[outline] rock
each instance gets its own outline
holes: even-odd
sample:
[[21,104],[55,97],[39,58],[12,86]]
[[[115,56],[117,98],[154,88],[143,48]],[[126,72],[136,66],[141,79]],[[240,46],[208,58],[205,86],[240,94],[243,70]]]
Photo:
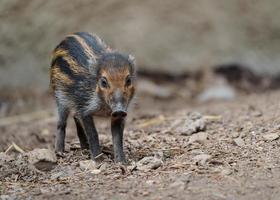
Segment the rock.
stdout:
[[109,165],[107,162],[104,162],[104,164],[103,162],[99,168],[101,171],[106,171],[104,170],[108,169]]
[[176,181],[170,184],[169,187],[175,190],[184,190],[186,187],[186,183],[181,180],[176,180]]
[[245,143],[243,139],[239,137],[232,140],[235,142],[233,143],[240,147],[244,147],[245,145]]
[[226,168],[224,169],[222,169],[220,173],[222,175],[226,176],[232,174],[232,171],[230,169]]
[[156,181],[154,180],[148,180],[147,179],[146,184],[151,186],[156,184]]
[[13,160],[14,160],[11,156],[6,154],[7,153],[1,152],[0,153],[0,163],[9,162]]
[[92,160],[83,160],[85,161],[80,161],[79,164],[80,169],[83,171],[89,171],[96,170],[98,166],[96,162]]
[[187,114],[187,117],[185,121],[184,126],[183,128],[180,128],[180,131],[182,135],[191,135],[198,132],[203,131],[205,131],[206,127],[206,121],[202,116],[200,113],[194,112],[192,112]]
[[55,166],[57,162],[56,154],[52,151],[49,149],[35,149],[32,151],[27,153],[29,163],[33,165],[39,170],[44,171],[48,171],[52,170]]
[[2,194],[4,195],[0,195],[0,200],[17,200],[15,199],[19,198],[14,195],[6,195]]
[[205,102],[213,100],[231,100],[235,98],[236,94],[234,88],[224,83],[225,84],[220,85],[220,84],[212,86],[203,91],[199,94],[197,98],[199,102]]
[[50,178],[52,180],[59,180],[60,178],[65,176],[65,172],[63,171],[59,171],[61,172],[53,173]]
[[256,110],[253,112],[252,111],[252,116],[256,117],[260,117],[264,114],[260,111]]
[[141,92],[157,98],[164,99],[168,99],[172,97],[173,96],[172,91],[172,90],[168,88],[161,85],[161,86],[156,85],[156,84],[151,81],[142,79],[143,80],[139,80],[138,89],[139,92],[141,93]]
[[53,172],[56,170],[52,171],[52,174],[50,178],[52,180],[59,180],[66,179],[70,177],[73,177],[74,173],[74,170],[69,166],[64,166],[63,168],[59,169],[61,171]]
[[90,173],[96,175],[102,172],[101,171],[100,169],[93,169],[95,170],[91,170]]
[[164,157],[167,157],[165,156],[163,151],[158,151],[154,153],[154,157],[155,157],[162,160]]
[[263,138],[267,141],[271,141],[275,140],[279,138],[279,135],[276,133],[271,133],[269,134],[263,135]]
[[44,129],[41,131],[41,135],[44,136],[49,136],[50,135],[50,131],[48,129]]
[[231,134],[232,138],[236,138],[239,137],[240,134],[238,132],[234,132]]
[[207,161],[208,161],[213,157],[211,155],[205,154],[201,154],[196,156],[193,158],[193,161],[196,163],[194,164],[205,165]]
[[200,132],[196,134],[190,136],[188,143],[191,144],[196,142],[200,143],[204,143],[207,139],[208,138],[208,134],[205,132]]
[[141,159],[141,160],[136,163],[137,167],[137,169],[144,171],[147,171],[159,168],[163,163],[162,160],[156,157],[145,157]]

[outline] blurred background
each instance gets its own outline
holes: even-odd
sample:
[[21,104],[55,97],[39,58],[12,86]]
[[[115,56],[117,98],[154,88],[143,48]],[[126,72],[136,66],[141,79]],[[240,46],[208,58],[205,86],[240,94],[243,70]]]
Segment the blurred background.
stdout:
[[[95,199],[111,199],[155,199],[217,199],[279,199],[280,97],[280,0],[69,0],[0,0],[0,199]],[[81,151],[73,118],[69,116],[65,146],[67,153],[57,155],[57,166],[51,172],[43,173],[35,169],[49,163],[54,167],[53,152],[57,122],[55,101],[49,90],[49,71],[52,51],[66,35],[80,31],[94,32],[113,48],[135,57],[138,69],[138,81],[135,100],[127,118],[124,141],[125,153],[130,163],[128,167],[112,164],[113,151],[109,119],[94,118],[103,151],[107,158],[103,164],[83,163],[90,157],[87,152]],[[34,148],[47,148],[49,153],[32,154]]]
[[[231,99],[235,96],[236,88],[247,92],[263,91],[278,88],[280,69],[279,65],[280,37],[280,2],[276,0],[234,0],[228,1],[184,0],[164,1],[154,0],[150,1],[122,0],[88,0],[72,1],[60,0],[56,1],[34,0],[0,0],[0,110],[1,116],[12,115],[30,108],[40,107],[48,104],[47,99],[48,95],[50,56],[53,49],[67,34],[78,31],[85,31],[94,32],[102,38],[112,47],[124,52],[131,53],[136,57],[140,76],[139,93],[144,92],[163,99],[178,95],[182,98],[203,101],[213,98]],[[219,85],[219,88],[208,88],[213,85]],[[216,75],[223,77],[217,80]],[[37,96],[41,101],[35,101]]]

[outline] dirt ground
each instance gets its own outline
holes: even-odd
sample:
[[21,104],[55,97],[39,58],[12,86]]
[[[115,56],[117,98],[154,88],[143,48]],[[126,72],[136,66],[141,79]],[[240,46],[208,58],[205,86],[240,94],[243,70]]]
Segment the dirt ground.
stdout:
[[[127,167],[112,163],[112,150],[109,121],[101,119],[96,120],[104,153],[107,157],[98,170],[93,171],[81,170],[79,162],[90,158],[88,152],[77,148],[77,140],[73,120],[69,119],[69,125],[67,129],[67,152],[58,158],[57,164],[53,170],[44,172],[32,169],[26,160],[26,154],[11,150],[6,153],[7,158],[1,157],[0,162],[0,199],[116,199],[208,199],[219,200],[280,199],[280,164],[279,160],[280,146],[279,138],[280,130],[280,91],[273,91],[260,94],[238,95],[233,101],[214,101],[206,103],[189,102],[179,96],[173,99],[162,100],[146,96],[136,99],[136,103],[129,116],[125,132],[125,150],[129,163]],[[12,123],[2,121],[0,140],[0,151],[5,152],[13,142],[26,152],[36,148],[53,148],[54,136],[56,124],[53,101],[50,100],[43,111],[35,111],[30,114],[25,114],[20,121],[9,118]],[[184,134],[190,115],[198,115],[201,114],[198,120],[202,120],[206,127],[191,134]],[[148,164],[143,168],[139,167],[140,160],[147,157],[158,162],[150,168]]]

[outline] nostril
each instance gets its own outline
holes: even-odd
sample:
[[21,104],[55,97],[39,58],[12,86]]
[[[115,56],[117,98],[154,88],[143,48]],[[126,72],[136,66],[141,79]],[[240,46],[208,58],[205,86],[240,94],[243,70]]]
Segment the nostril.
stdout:
[[112,113],[112,117],[119,117],[123,118],[127,116],[127,113],[124,111],[115,111]]
[[121,115],[121,117],[126,117],[127,115],[127,113],[126,112],[122,112]]
[[118,113],[117,112],[113,112],[112,115],[113,117],[117,117],[118,115]]

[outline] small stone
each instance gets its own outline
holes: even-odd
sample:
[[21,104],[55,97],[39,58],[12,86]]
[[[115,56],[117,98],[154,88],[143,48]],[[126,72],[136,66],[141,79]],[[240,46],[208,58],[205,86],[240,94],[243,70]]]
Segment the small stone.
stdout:
[[144,158],[137,162],[137,169],[144,171],[147,171],[159,168],[162,164],[163,163],[162,160],[156,157],[144,157]]
[[61,180],[66,178],[73,177],[74,173],[75,173],[73,169],[72,170],[71,166],[64,166],[62,170],[61,168],[60,171],[54,172],[52,172],[51,179],[52,180]]
[[234,132],[231,134],[232,138],[236,138],[239,137],[240,134],[238,132]]
[[231,170],[226,168],[226,169],[221,170],[220,174],[221,172],[221,176],[222,175],[226,176],[232,174],[232,171]]
[[196,112],[190,112],[192,113],[188,113],[183,127],[178,129],[180,131],[182,135],[186,135],[188,136],[201,131],[205,131],[206,129],[206,121],[202,116],[200,113]]
[[101,171],[100,169],[93,169],[95,170],[91,170],[90,173],[96,175],[102,172]]
[[106,162],[104,162],[104,164],[103,162],[99,168],[101,171],[105,171],[109,166],[110,165]]
[[235,142],[233,143],[240,147],[244,147],[245,145],[245,143],[243,139],[239,137],[237,139],[236,137],[233,141]]
[[188,143],[191,144],[196,142],[199,143],[203,143],[207,140],[208,136],[209,135],[205,132],[200,132],[191,136],[190,137]]
[[263,115],[261,111],[255,110],[256,111],[252,112],[252,116],[257,117],[261,117]]
[[279,135],[276,133],[271,133],[269,134],[263,135],[263,138],[267,141],[271,141],[275,140],[279,138]]
[[13,160],[13,158],[9,155],[5,154],[7,153],[1,152],[0,153],[0,163],[9,162]]
[[62,171],[52,174],[50,179],[53,180],[57,180],[65,175],[66,174]]
[[162,160],[164,157],[164,152],[163,151],[159,151],[155,153],[154,152],[154,157],[158,158]]
[[15,200],[18,198],[13,195],[0,195],[0,199],[3,200]]
[[44,171],[48,171],[52,170],[55,166],[57,161],[56,154],[52,151],[48,149],[34,149],[34,150],[28,153],[27,154],[29,163],[33,165],[39,170]]
[[97,168],[97,163],[95,161],[91,160],[83,160],[85,161],[80,161],[79,164],[81,170],[84,171],[89,171],[96,170]]
[[142,93],[150,95],[160,99],[168,99],[172,97],[173,95],[173,93],[171,89],[167,87],[162,85],[160,86],[151,81],[142,79],[143,80],[139,80],[140,83],[138,89],[139,92]]
[[199,102],[205,102],[213,100],[233,100],[236,96],[236,92],[234,88],[224,83],[225,84],[218,84],[210,87],[203,91],[201,92],[203,93],[199,94],[197,98]]
[[41,133],[42,136],[49,136],[50,135],[50,131],[47,129],[43,129]]
[[208,161],[213,157],[211,155],[205,154],[201,154],[196,156],[193,158],[193,161],[197,164],[201,165],[205,165],[207,161]]
[[152,185],[156,184],[156,181],[154,180],[147,180],[146,183],[148,185]]
[[174,182],[169,185],[170,188],[178,190],[184,190],[186,186],[186,183],[181,180],[178,180]]

